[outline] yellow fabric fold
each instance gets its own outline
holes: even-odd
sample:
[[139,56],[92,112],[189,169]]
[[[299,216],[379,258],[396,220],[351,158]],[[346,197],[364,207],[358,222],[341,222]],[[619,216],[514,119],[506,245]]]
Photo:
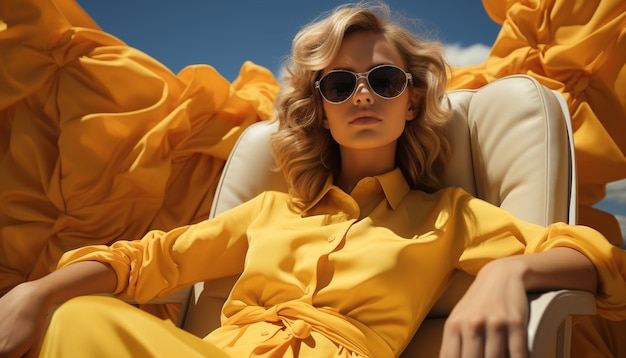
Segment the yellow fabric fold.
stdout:
[[249,124],[271,117],[273,100],[279,86],[270,71],[250,62],[244,63],[238,78],[231,84],[209,65],[192,65],[175,74],[156,60],[102,31],[73,0],[5,0],[0,5],[0,20],[7,25],[0,31],[0,189],[0,294],[22,281],[38,278],[53,270],[63,252],[80,246],[111,243],[118,240],[139,238],[151,229],[168,229],[207,218],[215,187],[225,161],[238,136]]
[[[347,348],[359,356],[368,357],[389,357],[394,355],[387,343],[377,334],[358,322],[329,309],[315,308],[310,305],[300,301],[292,301],[267,308],[252,306],[246,307],[223,322],[224,329],[218,329],[204,338],[219,347],[237,346],[246,342],[238,342],[246,335],[239,334],[239,340],[235,342],[226,338],[232,334],[230,326],[245,327],[244,330],[263,330],[255,327],[255,323],[264,322],[276,323],[288,331],[294,339],[305,340],[310,337],[312,331],[318,331],[338,346]],[[222,330],[228,333],[223,335]],[[224,344],[229,341],[229,345]]]

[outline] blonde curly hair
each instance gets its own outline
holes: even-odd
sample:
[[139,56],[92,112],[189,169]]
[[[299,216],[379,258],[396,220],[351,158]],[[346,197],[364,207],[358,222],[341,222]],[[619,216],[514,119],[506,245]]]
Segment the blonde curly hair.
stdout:
[[272,137],[271,143],[278,170],[282,171],[288,183],[292,209],[300,211],[318,195],[330,174],[337,178],[340,168],[339,147],[328,130],[322,126],[324,115],[321,96],[313,84],[321,75],[322,70],[328,66],[336,56],[344,38],[356,32],[367,32],[381,34],[399,49],[413,78],[409,87],[411,102],[417,112],[415,119],[407,122],[404,132],[398,140],[396,162],[412,188],[431,192],[441,188],[440,178],[449,157],[450,147],[444,131],[450,113],[444,104],[447,73],[449,67],[442,57],[443,49],[440,43],[423,39],[392,19],[389,7],[382,3],[373,4],[359,3],[340,6],[325,16],[304,27],[295,37],[292,44],[292,51],[280,91],[275,102],[275,116],[279,123],[279,129]]

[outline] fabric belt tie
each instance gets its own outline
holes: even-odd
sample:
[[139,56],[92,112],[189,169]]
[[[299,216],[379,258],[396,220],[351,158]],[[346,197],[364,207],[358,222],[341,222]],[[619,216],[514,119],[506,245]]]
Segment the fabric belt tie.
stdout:
[[[293,336],[299,339],[304,339],[310,336],[312,328],[310,324],[305,321],[301,319],[294,319],[279,315],[279,306],[274,306],[270,308],[265,310],[264,310],[258,318],[263,321],[270,322],[282,322],[285,327],[289,332]],[[246,323],[258,322],[258,319],[253,318],[253,322],[248,322]]]
[[[247,325],[259,322],[282,323],[288,332],[295,338],[302,339],[309,337],[312,331],[317,331],[336,343],[363,357],[389,357],[395,355],[386,341],[368,327],[338,313],[327,309],[316,308],[307,303],[295,301],[280,304],[267,308],[256,306],[248,306],[224,320],[223,325]],[[350,340],[346,337],[361,337],[358,341]],[[359,323],[359,327],[352,323]]]

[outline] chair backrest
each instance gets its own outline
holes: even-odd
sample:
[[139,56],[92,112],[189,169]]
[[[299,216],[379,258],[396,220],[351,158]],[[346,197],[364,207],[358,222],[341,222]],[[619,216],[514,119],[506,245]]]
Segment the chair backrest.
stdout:
[[515,75],[498,80],[477,90],[461,90],[450,92],[449,96],[454,112],[451,134],[454,153],[443,182],[448,186],[459,186],[475,196],[506,209],[521,219],[544,226],[557,221],[569,222],[575,219],[575,211],[570,210],[576,199],[573,155],[569,144],[573,141],[568,110],[559,93],[549,90],[530,77],[522,75]]
[[[444,179],[446,186],[460,186],[473,195],[506,209],[522,219],[544,226],[556,221],[574,222],[576,204],[572,137],[567,108],[559,94],[547,89],[529,76],[515,75],[498,80],[477,90],[462,90],[449,93],[450,104],[454,113],[451,120],[450,133],[454,153]],[[266,190],[286,190],[285,181],[280,174],[271,170],[273,163],[269,145],[269,137],[277,128],[276,122],[260,122],[251,126],[241,135],[226,164],[213,203],[212,216],[248,200]],[[219,312],[236,277],[204,284],[199,282],[194,288],[183,327],[193,333],[204,336],[219,324]],[[466,286],[466,282],[453,285],[431,313],[433,317],[445,317]]]

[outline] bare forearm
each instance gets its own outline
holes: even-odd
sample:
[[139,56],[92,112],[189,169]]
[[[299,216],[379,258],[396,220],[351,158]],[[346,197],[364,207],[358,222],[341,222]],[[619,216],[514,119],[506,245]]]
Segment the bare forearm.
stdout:
[[112,268],[107,264],[94,261],[88,261],[84,262],[79,262],[65,267],[33,282],[36,286],[37,291],[44,296],[49,305],[62,303],[71,298],[84,295],[103,293],[112,293],[116,287],[117,281],[116,275]]
[[23,356],[28,352],[28,356],[37,354],[40,340],[50,308],[55,305],[77,296],[99,293],[113,292],[116,286],[117,280],[115,273],[109,265],[92,261],[77,263],[63,268],[37,280],[25,282],[17,286],[0,298],[0,352],[0,356]]
[[575,289],[584,290],[595,293],[597,289],[597,273],[592,263],[582,254],[575,250],[563,247],[536,254],[513,256],[494,261],[484,268],[488,270],[502,270],[507,271],[513,276],[520,277],[527,291],[541,291],[553,289]]

